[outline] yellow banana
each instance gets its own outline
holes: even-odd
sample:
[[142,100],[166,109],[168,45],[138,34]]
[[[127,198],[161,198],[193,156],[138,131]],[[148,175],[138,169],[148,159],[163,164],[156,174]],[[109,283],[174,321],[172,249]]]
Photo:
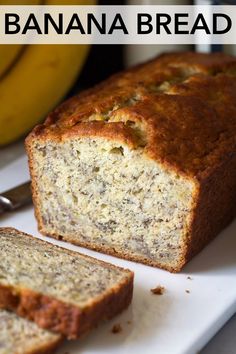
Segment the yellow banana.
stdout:
[[[0,77],[8,70],[17,58],[20,52],[23,48],[23,45],[18,44],[20,45],[0,45]],[[39,0],[24,0],[20,1],[12,0],[2,0],[1,2],[0,0],[0,5],[37,5],[41,3],[41,1]]]
[[[86,57],[89,47],[88,45],[31,45],[26,47],[19,59],[11,69],[0,81],[0,145],[4,145],[10,143],[29,131],[34,125],[44,118],[49,111],[54,108],[59,101],[64,97],[76,79]],[[51,0],[46,4],[72,4],[74,5],[85,4],[84,0],[67,1]],[[86,4],[92,4],[96,1],[86,1]]]
[[23,46],[21,45],[0,45],[0,77],[8,70],[17,57],[19,53]]

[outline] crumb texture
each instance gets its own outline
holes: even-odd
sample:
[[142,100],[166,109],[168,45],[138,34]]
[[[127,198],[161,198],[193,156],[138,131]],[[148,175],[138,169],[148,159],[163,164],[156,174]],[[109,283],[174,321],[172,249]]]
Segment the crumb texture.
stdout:
[[165,291],[165,288],[162,286],[159,285],[157,286],[156,287],[151,289],[150,291],[155,295],[163,295]]
[[50,346],[57,343],[60,339],[60,336],[39,328],[35,323],[29,321],[19,317],[13,313],[4,310],[0,310],[0,354],[28,354],[39,353],[41,349],[45,349]]
[[220,53],[207,54],[195,53],[170,53],[116,75],[97,86],[68,100],[50,114],[44,124],[36,127],[27,139],[26,145],[29,155],[33,185],[33,197],[40,230],[45,234],[87,247],[177,272],[232,220],[236,212],[236,58]]
[[83,138],[59,144],[49,142],[44,145],[36,145],[34,154],[38,188],[38,196],[40,200],[40,212],[45,232],[49,234],[56,233],[75,243],[81,240],[86,244],[92,244],[94,248],[102,246],[111,248],[118,253],[123,253],[127,249],[135,255],[155,261],[158,257],[163,265],[167,263],[174,263],[176,258],[181,254],[181,240],[190,221],[188,216],[192,206],[192,195],[194,188],[194,184],[173,173],[166,171],[151,160],[142,158],[140,149],[132,151],[125,146],[99,138],[95,139]]
[[115,324],[112,328],[112,330],[111,330],[113,334],[117,334],[121,332],[122,332],[122,328],[120,324]]
[[69,304],[73,304],[80,307],[84,306],[99,296],[103,295],[114,286],[115,286],[129,277],[129,272],[98,261],[80,254],[56,247],[48,243],[43,242],[32,237],[0,229],[0,257],[1,261],[0,272],[0,284],[17,288],[34,290],[34,292],[46,295],[62,301]]

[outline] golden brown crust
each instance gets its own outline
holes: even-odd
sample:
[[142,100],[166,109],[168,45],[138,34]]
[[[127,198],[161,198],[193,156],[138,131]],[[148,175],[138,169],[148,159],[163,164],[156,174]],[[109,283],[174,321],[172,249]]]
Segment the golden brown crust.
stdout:
[[236,215],[236,154],[235,151],[226,156],[224,161],[215,168],[214,172],[201,181],[195,199],[195,207],[193,210],[192,220],[190,229],[188,233],[188,237],[185,241],[185,263],[191,259],[195,255],[223,229],[233,220]]
[[[80,337],[85,334],[94,327],[102,320],[111,318],[126,308],[130,303],[132,299],[133,289],[133,280],[134,274],[127,270],[127,277],[118,284],[110,289],[103,295],[98,296],[80,309],[76,305],[65,303],[55,298],[38,293],[28,289],[21,288],[17,288],[0,284],[0,308],[8,309],[15,312],[20,316],[24,317],[37,323],[39,327],[50,330],[63,335],[70,339],[75,339]],[[83,257],[94,260],[105,266],[119,268],[102,261],[96,260],[91,257],[83,255]],[[79,253],[67,250],[70,253]],[[25,234],[27,238],[32,236]],[[9,227],[8,230],[15,230]],[[41,242],[45,241],[37,240]]]
[[63,240],[82,247],[88,248],[101,253],[105,253],[119,258],[128,260],[144,264],[149,266],[156,267],[167,270],[170,272],[175,273],[179,272],[185,263],[184,255],[182,260],[176,267],[170,266],[163,266],[162,262],[151,260],[151,259],[136,255],[130,253],[128,249],[119,250],[115,250],[114,247],[110,247],[106,245],[102,245],[100,246],[97,244],[88,243],[77,237],[74,238],[67,235],[64,239],[61,235],[50,233],[48,231],[44,231],[44,227],[43,223],[38,225],[39,230],[43,235],[52,237],[56,239]]
[[127,308],[130,303],[132,298],[133,284],[132,278],[127,279],[118,287],[114,288],[101,299],[90,304],[81,310],[80,310],[75,306],[68,304],[66,304],[56,299],[40,294],[34,292],[27,289],[16,289],[2,285],[0,285],[0,308],[2,308],[13,311],[22,317],[35,322],[40,327],[63,335],[69,339],[76,339],[84,335],[88,332],[103,320],[112,318],[123,310]]
[[114,76],[101,84],[67,101],[49,115],[45,123],[35,128],[27,140],[28,145],[33,138],[62,140],[78,136],[99,136],[114,140],[120,140],[134,147],[139,143],[135,140],[135,132],[126,121],[138,123],[146,138],[144,153],[154,159],[183,173],[201,178],[205,174],[215,168],[222,158],[236,147],[236,59],[224,54],[175,53],[163,55],[152,61]]
[[[142,147],[145,156],[161,163],[164,168],[170,169],[194,181],[195,186],[194,205],[191,217],[191,226],[182,245],[182,256],[177,266],[164,266],[168,271],[177,272],[198,252],[229,223],[236,214],[236,74],[236,58],[220,53],[209,54],[191,53],[174,53],[163,55],[151,61],[114,76],[97,86],[65,102],[50,115],[44,124],[35,128],[26,141],[32,179],[33,197],[35,204],[35,212],[40,231],[44,234],[44,226],[40,216],[33,166],[33,157],[31,145],[35,140],[63,140],[81,136],[100,137],[123,142],[133,148]],[[123,258],[154,266],[161,267],[161,263],[130,254],[128,250],[118,251],[104,246],[98,247],[79,240],[73,241],[72,235],[70,242]],[[141,144],[136,131],[132,126],[133,121],[142,133],[143,138]],[[49,235],[58,239],[59,235],[51,234]]]

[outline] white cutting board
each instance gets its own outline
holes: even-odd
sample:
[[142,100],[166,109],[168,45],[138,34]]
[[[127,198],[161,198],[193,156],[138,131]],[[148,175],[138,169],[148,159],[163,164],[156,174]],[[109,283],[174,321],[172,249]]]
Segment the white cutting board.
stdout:
[[[129,268],[135,272],[135,285],[133,301],[129,309],[112,321],[101,325],[86,337],[78,341],[67,343],[59,350],[59,354],[76,354],[80,353],[87,354],[153,354],[196,354],[236,311],[236,220],[207,247],[186,266],[180,274],[171,274],[167,272],[132,262],[122,260],[51,239],[47,237],[48,241],[61,245],[70,249],[77,250],[123,267]],[[0,168],[0,192],[25,181],[29,178],[28,174],[26,157],[24,156]],[[42,238],[38,232],[32,206],[18,212],[6,214],[0,217],[0,226],[11,226]],[[162,296],[154,295],[149,290],[159,285],[165,286],[166,291]],[[114,324],[120,324],[123,330],[115,335],[110,331]],[[4,152],[0,152],[0,166],[4,156]]]

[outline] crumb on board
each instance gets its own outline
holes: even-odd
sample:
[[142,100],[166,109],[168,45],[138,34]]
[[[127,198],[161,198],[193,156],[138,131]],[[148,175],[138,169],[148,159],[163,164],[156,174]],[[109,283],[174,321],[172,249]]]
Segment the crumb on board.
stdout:
[[190,292],[190,290],[186,289],[185,292],[189,294]]
[[132,324],[132,321],[128,320],[127,323],[127,324],[131,325],[129,324]]
[[158,285],[158,286],[150,290],[153,294],[158,295],[163,295],[165,291],[165,288],[162,286]]
[[120,324],[115,324],[112,328],[111,332],[114,334],[120,333],[122,330],[122,328]]
[[193,280],[193,278],[189,276],[186,278],[189,280]]

